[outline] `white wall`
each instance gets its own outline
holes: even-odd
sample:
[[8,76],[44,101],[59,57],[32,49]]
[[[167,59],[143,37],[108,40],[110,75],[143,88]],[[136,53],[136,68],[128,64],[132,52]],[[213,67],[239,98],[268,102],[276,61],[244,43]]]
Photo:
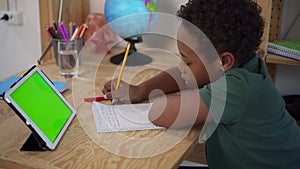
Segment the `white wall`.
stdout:
[[90,0],[90,12],[93,13],[104,13],[104,8],[105,0]]
[[300,66],[293,66],[283,65],[279,65],[277,68],[276,85],[276,86],[282,95],[291,95],[295,94],[300,95]]
[[0,21],[0,37],[1,41],[0,50],[0,79],[10,76],[15,73],[26,70],[36,63],[37,60],[41,54],[41,46],[39,14],[39,0],[16,0],[16,6],[17,10],[23,11],[23,18],[24,24],[21,26],[13,26],[9,25],[4,21]]
[[282,18],[281,33],[280,35],[281,39],[300,39],[300,1],[298,0],[285,0],[284,2],[284,6],[283,10],[284,12]]

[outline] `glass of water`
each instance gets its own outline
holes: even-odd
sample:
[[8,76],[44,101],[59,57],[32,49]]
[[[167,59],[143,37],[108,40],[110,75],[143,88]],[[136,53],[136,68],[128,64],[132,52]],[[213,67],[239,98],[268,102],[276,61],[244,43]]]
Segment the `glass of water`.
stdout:
[[78,54],[78,45],[77,40],[73,40],[75,41],[59,41],[58,44],[58,64],[60,75],[66,78],[72,77],[76,75],[77,75],[79,63]]

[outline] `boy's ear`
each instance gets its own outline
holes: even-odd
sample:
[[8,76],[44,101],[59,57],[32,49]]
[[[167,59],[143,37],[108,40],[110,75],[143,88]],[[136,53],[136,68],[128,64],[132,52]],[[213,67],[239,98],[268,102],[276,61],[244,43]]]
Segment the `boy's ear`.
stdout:
[[234,67],[235,63],[235,59],[233,54],[229,52],[225,52],[221,54],[220,57],[224,71],[228,71],[230,69]]

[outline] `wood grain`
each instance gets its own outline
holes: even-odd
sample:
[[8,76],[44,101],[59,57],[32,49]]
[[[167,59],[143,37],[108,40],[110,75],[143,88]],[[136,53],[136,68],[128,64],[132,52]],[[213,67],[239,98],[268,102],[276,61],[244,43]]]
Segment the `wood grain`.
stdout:
[[289,65],[296,66],[300,66],[300,61],[296,60],[283,57],[271,54],[268,54],[266,58],[266,62],[269,63],[278,64]]
[[[48,26],[51,22],[50,21],[54,19],[50,18],[51,15],[50,12],[52,9],[50,5],[49,7],[49,1],[47,0],[42,0],[44,1],[40,1],[39,6],[40,20],[40,24],[41,40],[41,44],[42,50],[45,50],[48,44],[50,43],[51,39],[48,34],[46,30],[47,24]],[[52,59],[52,55],[54,59],[54,55],[51,53],[53,52],[51,49],[50,51],[46,53],[43,60],[48,60]]]
[[261,57],[265,58],[267,54],[267,44],[269,40],[269,39],[270,21],[272,5],[272,0],[255,0],[257,3],[262,9],[261,15],[264,21],[264,32],[261,40],[262,40],[261,44],[260,45],[258,53],[259,53]]
[[[56,150],[43,152],[21,152],[19,149],[28,137],[31,132],[16,114],[3,101],[0,101],[0,125],[1,129],[0,136],[0,168],[22,168],[26,169],[31,168],[55,169],[68,168],[97,168],[101,169],[114,168],[143,168],[147,169],[152,168],[158,169],[175,168],[183,161],[189,152],[189,149],[197,142],[201,128],[201,126],[196,126],[190,130],[151,130],[117,133],[98,133],[95,126],[90,103],[84,103],[80,98],[94,94],[100,95],[102,86],[106,81],[112,78],[114,74],[118,74],[119,67],[110,63],[108,59],[112,56],[107,54],[100,63],[87,64],[84,59],[81,61],[81,65],[88,64],[88,68],[83,71],[89,71],[87,78],[81,78],[82,86],[80,87],[79,82],[72,79],[65,79],[60,76],[54,60],[39,66],[50,79],[58,81],[66,81],[70,82],[70,89],[65,92],[64,95],[76,109],[77,115],[66,132]],[[177,62],[174,55],[162,57],[163,54],[153,52],[153,61],[151,65],[126,67],[123,75],[124,79],[137,83],[149,78],[172,65],[176,65]],[[87,86],[92,88],[88,91],[81,89]],[[174,62],[170,62],[170,57],[173,57]],[[115,53],[123,50],[121,49],[116,49]],[[78,94],[75,99],[74,94]],[[91,71],[96,70],[96,72]]]
[[272,0],[272,9],[271,13],[270,22],[269,41],[279,40],[280,38],[281,27],[283,15],[283,12],[284,0]]

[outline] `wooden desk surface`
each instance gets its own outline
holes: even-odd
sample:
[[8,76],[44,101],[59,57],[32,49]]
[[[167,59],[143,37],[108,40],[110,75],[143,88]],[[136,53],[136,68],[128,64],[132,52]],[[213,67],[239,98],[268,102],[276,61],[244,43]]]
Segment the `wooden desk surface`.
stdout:
[[[77,114],[61,141],[56,150],[43,152],[22,152],[19,150],[30,134],[31,132],[14,112],[9,107],[3,100],[0,100],[0,168],[17,168],[21,169],[36,168],[47,168],[51,169],[62,168],[123,168],[158,168],[176,168],[186,156],[190,149],[198,140],[200,131],[200,127],[195,127],[188,132],[181,130],[151,130],[116,133],[97,133],[94,124],[90,103],[83,103],[82,98],[93,94],[97,95],[101,94],[101,88],[105,82],[115,76],[118,67],[109,62],[109,57],[104,57],[100,65],[96,65],[97,69],[97,73],[89,72],[89,76],[79,75],[79,80],[67,79],[60,77],[57,66],[52,62],[38,66],[53,80],[70,82],[70,89],[63,94],[75,107]],[[132,83],[137,83],[146,79],[159,72],[157,68],[145,65],[146,66],[135,66],[126,68],[124,74],[124,80],[129,79]],[[155,65],[164,64],[166,59],[170,64],[170,58],[166,57],[160,57],[158,61],[155,58],[151,64]],[[81,89],[93,85],[87,92]],[[128,74],[135,76],[128,78]],[[132,72],[138,71],[137,75]],[[87,63],[83,60],[83,65]],[[93,77],[89,79],[86,77]]]

